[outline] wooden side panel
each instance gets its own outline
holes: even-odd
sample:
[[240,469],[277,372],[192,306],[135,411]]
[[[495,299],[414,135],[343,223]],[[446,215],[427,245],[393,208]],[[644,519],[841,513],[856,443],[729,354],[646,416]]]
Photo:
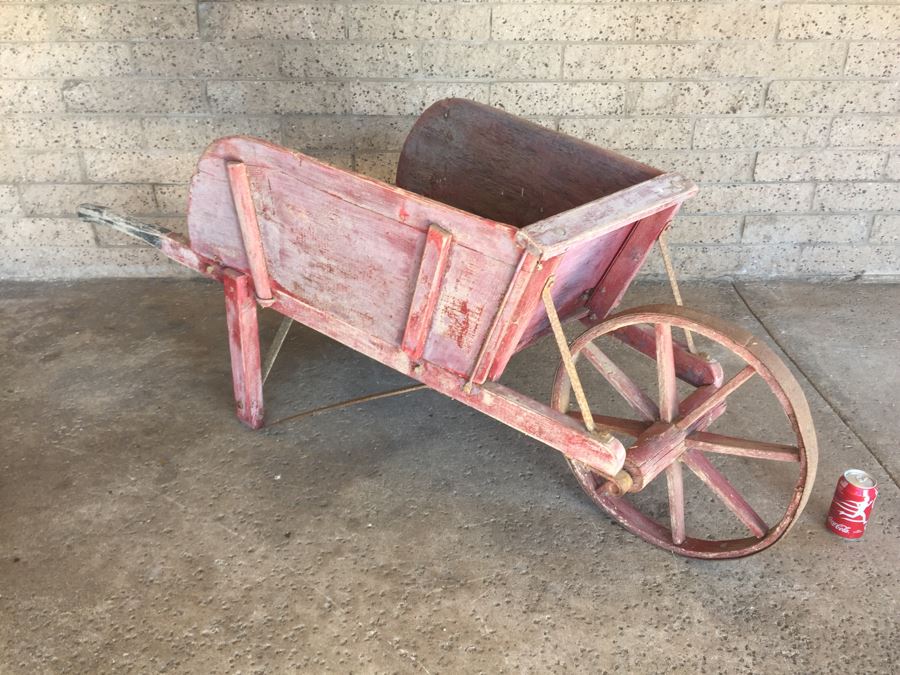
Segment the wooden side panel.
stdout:
[[447,268],[435,305],[431,333],[423,346],[425,358],[460,374],[467,374],[477,357],[484,335],[496,312],[521,253],[513,228],[466,214],[446,206],[311,160],[304,156],[258,141],[236,138],[218,141],[204,156],[192,186],[189,222],[193,248],[203,255],[244,272],[250,269],[226,175],[226,161],[241,161],[246,165],[271,285],[387,343],[400,347],[414,295],[417,273],[430,226],[439,227],[454,239],[446,264]]
[[429,333],[447,265],[452,239],[451,235],[437,226],[431,226],[426,237],[425,246],[419,269],[418,276],[402,342],[402,347],[413,360],[417,360],[421,357]]
[[441,364],[457,374],[468,375],[474,366],[514,272],[514,266],[501,266],[496,263],[491,264],[485,257],[469,249],[453,245],[440,296],[436,307],[431,332],[424,353],[425,359],[436,364]]

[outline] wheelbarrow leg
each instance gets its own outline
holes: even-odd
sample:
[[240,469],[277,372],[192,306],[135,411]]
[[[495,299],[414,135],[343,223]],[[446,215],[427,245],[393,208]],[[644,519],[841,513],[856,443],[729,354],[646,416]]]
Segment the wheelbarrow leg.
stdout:
[[226,313],[236,411],[239,419],[253,429],[259,429],[263,424],[264,409],[256,298],[254,294],[252,276],[244,274],[234,273],[229,271],[225,275],[223,280],[225,289]]

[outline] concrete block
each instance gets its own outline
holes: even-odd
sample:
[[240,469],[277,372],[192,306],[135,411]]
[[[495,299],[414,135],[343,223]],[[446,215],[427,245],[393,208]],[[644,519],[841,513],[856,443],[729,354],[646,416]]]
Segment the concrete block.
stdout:
[[60,150],[79,148],[112,149],[135,149],[143,146],[141,120],[118,117],[98,116],[86,117],[69,115],[63,116],[41,116],[21,115],[0,119],[0,127],[5,130],[10,147],[43,150],[53,149]]
[[628,152],[628,156],[662,170],[680,173],[696,181],[713,182],[732,182],[752,180],[752,172],[754,153],[731,151],[726,152],[710,151],[656,150],[635,150]]
[[612,45],[604,44],[572,44],[565,47],[565,78],[578,80],[641,79],[675,79],[733,77],[836,77],[841,75],[844,63],[845,48],[843,44],[793,43],[769,45],[762,51],[757,43],[719,43],[641,44]]
[[275,117],[206,117],[202,118],[161,116],[143,118],[143,136],[147,149],[189,149],[199,153],[218,138],[235,135],[247,135],[265,139],[277,143],[281,142],[281,122]]
[[0,217],[4,218],[17,217],[22,215],[23,211],[20,204],[18,193],[14,185],[0,185]]
[[336,114],[347,113],[349,106],[349,94],[347,84],[342,82],[268,81],[224,81],[214,80],[207,83],[207,93],[212,111],[219,113],[248,114]]
[[883,40],[900,39],[900,7],[883,4],[787,4],[782,9],[778,38],[786,40],[832,40],[865,39]]
[[132,47],[135,73],[143,76],[181,78],[196,77],[225,78],[278,78],[280,74],[279,51],[268,44],[255,42],[159,42],[155,43],[135,43]]
[[861,116],[839,117],[834,119],[831,129],[831,145],[839,147],[874,147],[900,145],[900,116],[895,115],[891,116]]
[[347,7],[323,3],[301,4],[281,2],[200,2],[199,11],[202,36],[208,40],[292,40],[315,39],[337,40],[345,38],[345,18]]
[[52,38],[52,28],[46,6],[12,5],[1,5],[0,10],[0,41],[7,42],[45,41]]
[[487,84],[459,82],[433,83],[357,81],[350,84],[350,113],[356,115],[417,115],[434,102],[447,97],[460,97],[487,103],[489,89]]
[[900,244],[900,215],[894,214],[888,215],[876,215],[870,237],[870,241],[874,243],[895,244]]
[[190,0],[178,2],[131,3],[127,2],[79,3],[50,5],[48,9],[57,32],[57,38],[64,40],[150,40],[193,39],[198,37],[196,10],[196,3]]
[[787,146],[814,146],[827,144],[829,128],[829,119],[820,117],[733,117],[731,118],[703,118],[697,120],[694,132],[693,142],[694,148],[779,148]]
[[690,149],[693,120],[686,118],[666,118],[644,117],[642,118],[604,118],[600,119],[564,118],[560,120],[559,130],[603,147],[622,150],[643,149]]
[[620,41],[633,39],[634,14],[630,8],[611,5],[597,7],[575,4],[544,5],[536,4],[494,5],[491,21],[491,38],[500,41],[556,41],[567,42],[590,41]]
[[673,245],[696,244],[737,244],[741,237],[741,224],[744,217],[738,216],[695,216],[679,214],[673,222],[668,231],[668,242]]
[[170,215],[186,215],[190,185],[185,183],[176,185],[157,185],[153,186],[158,213]]
[[887,113],[896,112],[898,99],[898,83],[886,81],[798,81],[786,80],[772,82],[769,87],[765,107],[768,112],[779,114],[819,114],[864,112]]
[[555,79],[559,77],[562,58],[562,47],[558,45],[510,44],[489,43],[485,44],[434,43],[421,48],[422,72],[427,77],[473,79]]
[[356,155],[356,172],[387,183],[393,184],[396,176],[396,170],[399,157],[399,153],[364,153]]
[[900,43],[850,43],[846,66],[846,75],[853,77],[873,77],[877,78],[896,77],[900,74]]
[[18,219],[0,220],[0,249],[7,249],[15,247],[95,247],[93,231],[90,225],[76,218],[16,218]]
[[895,275],[900,273],[900,246],[884,245],[868,245],[817,244],[803,247],[797,267],[797,273],[802,276],[872,276]]
[[75,43],[46,43],[0,44],[0,78],[60,78],[83,77],[112,77],[130,74],[133,71],[129,47],[125,44],[77,42]]
[[815,210],[829,212],[878,211],[900,211],[900,182],[832,182],[817,185],[814,205]]
[[486,6],[455,4],[431,5],[378,4],[349,6],[348,35],[351,40],[427,40],[482,41],[490,39],[491,8]]
[[766,3],[752,2],[708,4],[695,3],[646,5],[637,10],[633,39],[648,41],[704,41],[741,40],[764,40],[774,36],[778,19],[778,6]]
[[886,165],[884,177],[888,179],[896,180],[900,180],[900,153],[895,152],[891,154]]
[[26,80],[16,80],[4,81],[0,80],[0,114],[27,113],[45,113],[60,112],[65,109],[59,82],[49,80],[32,81]]
[[354,158],[351,153],[325,150],[319,150],[317,149],[309,155],[320,161],[335,167],[351,171],[354,171]]
[[183,183],[189,181],[194,171],[198,158],[197,152],[182,152],[166,150],[150,150],[131,152],[116,152],[84,150],[85,169],[89,180],[99,182],[113,182]]
[[699,81],[697,82],[653,82],[633,83],[627,84],[629,95],[627,106],[628,111],[638,114],[685,115],[722,114],[740,114],[753,112],[760,107],[764,91],[763,83],[754,81],[740,82]]
[[523,82],[519,83],[494,83],[491,89],[491,104],[518,115],[617,115],[626,112],[627,102],[627,85],[614,83],[569,83],[569,84]]
[[285,144],[305,152],[310,149],[337,149],[359,151],[396,151],[400,149],[409,130],[415,121],[415,116],[397,117],[373,116],[311,116],[286,118],[283,123]]
[[810,151],[778,150],[764,150],[759,152],[757,159],[754,178],[759,181],[845,180],[870,180],[880,178],[885,162],[886,153],[873,151],[823,150]]
[[99,184],[61,184],[43,183],[41,184],[25,184],[20,187],[21,202],[24,213],[30,216],[63,217],[74,217],[78,205],[82,203],[91,203],[110,207],[123,213],[134,215],[154,214],[157,210],[151,185]]
[[76,152],[12,150],[3,152],[3,161],[0,165],[0,183],[49,182],[77,182],[82,179],[80,163]]
[[120,80],[106,79],[104,80],[70,80],[63,83],[63,95],[67,108],[70,112],[97,113],[114,113],[133,112],[179,114],[206,112],[206,102],[202,82],[190,80]]
[[747,243],[759,244],[772,243],[795,243],[828,242],[847,243],[866,240],[868,229],[867,218],[861,215],[836,215],[832,216],[814,215],[747,215],[745,221],[742,240]]
[[306,41],[302,43],[284,45],[282,68],[284,75],[295,78],[390,78],[401,79],[415,76],[419,70],[419,47],[414,43],[407,42],[367,43]]
[[760,184],[746,183],[744,184],[712,184],[702,185],[698,195],[684,204],[685,213],[755,213],[804,212],[810,209],[815,184],[808,183]]

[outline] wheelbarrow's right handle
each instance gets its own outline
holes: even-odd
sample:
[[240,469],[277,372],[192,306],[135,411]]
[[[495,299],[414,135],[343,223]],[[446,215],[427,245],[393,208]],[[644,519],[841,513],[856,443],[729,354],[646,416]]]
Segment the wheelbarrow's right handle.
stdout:
[[184,237],[164,227],[139,221],[130,217],[119,214],[105,207],[91,204],[81,204],[77,210],[78,217],[85,221],[110,227],[152,246],[173,260],[205,276],[221,280],[224,269],[214,261],[198,254],[191,248]]

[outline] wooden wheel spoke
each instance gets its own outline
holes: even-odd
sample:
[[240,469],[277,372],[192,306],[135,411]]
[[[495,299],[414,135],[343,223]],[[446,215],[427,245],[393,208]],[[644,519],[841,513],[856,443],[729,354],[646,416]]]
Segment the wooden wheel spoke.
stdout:
[[658,378],[660,420],[667,422],[671,422],[677,414],[678,407],[677,390],[671,325],[663,323],[655,324],[656,357]]
[[685,523],[683,481],[682,471],[680,462],[675,461],[666,468],[666,473],[672,542],[677,545],[681,545],[685,539]]
[[687,450],[682,456],[682,460],[722,501],[757,538],[763,537],[768,531],[768,526],[737,490],[709,461],[706,457],[696,450]]
[[756,441],[707,432],[695,432],[686,439],[686,444],[689,449],[720,454],[724,454],[776,461],[800,462],[800,449],[796,446]]
[[[638,420],[593,414],[592,416],[598,429],[605,429],[612,433],[617,433],[634,438],[638,438],[650,425],[642,420]],[[580,413],[573,411],[568,411],[567,414],[576,419],[581,419]]]
[[735,391],[755,374],[755,370],[751,365],[746,366],[733,377],[719,388],[699,405],[685,415],[677,421],[676,426],[681,429],[686,429],[720,405]]
[[584,348],[583,353],[585,357],[609,383],[640,415],[643,419],[651,421],[657,419],[659,413],[656,405],[631,378],[597,347],[592,343],[588,343]]

